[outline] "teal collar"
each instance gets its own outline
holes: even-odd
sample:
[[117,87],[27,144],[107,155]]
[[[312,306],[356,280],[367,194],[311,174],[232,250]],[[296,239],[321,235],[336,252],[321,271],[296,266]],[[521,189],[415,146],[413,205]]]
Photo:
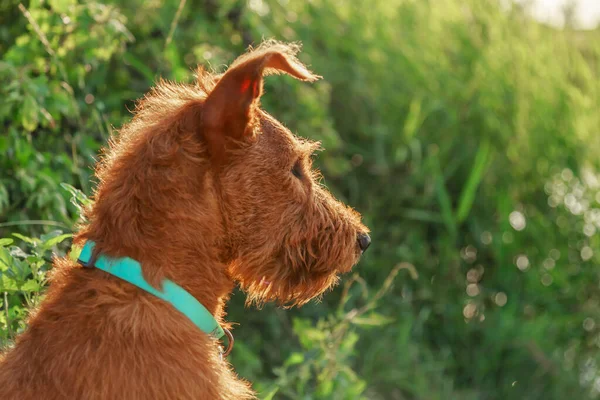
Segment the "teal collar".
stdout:
[[228,355],[233,345],[233,337],[229,331],[221,327],[210,312],[196,299],[188,292],[180,286],[168,279],[162,281],[162,290],[158,290],[152,286],[144,279],[140,262],[127,257],[121,258],[113,258],[103,255],[98,255],[93,259],[95,242],[87,241],[80,254],[78,262],[85,267],[95,267],[134,285],[169,303],[193,322],[200,330],[217,339],[227,335],[228,339],[228,345],[223,355]]

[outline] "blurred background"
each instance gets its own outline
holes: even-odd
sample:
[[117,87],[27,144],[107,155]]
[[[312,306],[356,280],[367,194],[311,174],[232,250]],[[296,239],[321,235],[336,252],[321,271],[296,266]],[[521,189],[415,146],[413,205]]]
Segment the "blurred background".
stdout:
[[240,375],[252,381],[263,399],[592,399],[600,396],[600,159],[600,2],[596,0],[567,1],[433,0],[248,0],[30,0],[0,1],[0,236],[0,343],[6,347],[25,326],[26,308],[41,301],[51,255],[66,253],[81,205],[94,187],[91,165],[111,133],[129,119],[136,100],[160,77],[188,83],[197,64],[220,71],[250,45],[267,38],[304,43],[301,59],[325,78],[314,84],[299,83],[288,77],[267,77],[263,107],[300,135],[323,141],[324,149],[316,161],[333,193],[362,213],[372,230],[373,244],[357,268],[331,294],[300,309],[283,310],[267,304],[262,310],[244,309],[244,295],[236,291],[229,306],[229,320],[240,323],[235,330],[236,346],[230,358]]

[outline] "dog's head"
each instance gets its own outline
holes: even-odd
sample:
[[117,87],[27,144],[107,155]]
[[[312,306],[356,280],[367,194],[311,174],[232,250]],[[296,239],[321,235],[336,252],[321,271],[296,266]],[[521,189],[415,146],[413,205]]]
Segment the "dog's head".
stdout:
[[339,274],[350,270],[370,243],[367,229],[361,222],[360,215],[334,198],[320,182],[320,175],[312,166],[311,159],[319,144],[294,135],[273,117],[261,110],[259,102],[262,94],[263,76],[273,74],[288,74],[299,80],[311,82],[321,78],[311,73],[295,56],[298,47],[277,43],[267,43],[236,60],[224,74],[214,77],[201,73],[200,80],[209,81],[208,94],[202,108],[201,132],[210,153],[225,233],[226,256],[230,274],[249,295],[249,301],[261,302],[274,300],[287,304],[302,304],[320,294],[336,282]]
[[311,157],[319,144],[297,137],[259,107],[264,75],[287,74],[306,82],[319,79],[296,59],[297,46],[269,42],[237,59],[225,73],[216,75],[200,70],[197,85],[178,85],[162,81],[139,103],[133,120],[123,127],[98,165],[97,174],[100,181],[93,206],[86,213],[90,223],[79,236],[94,240],[102,251],[113,256],[132,256],[143,263],[147,277],[157,284],[164,275],[183,282],[194,279],[198,262],[206,266],[216,259],[227,266],[229,275],[247,291],[249,301],[261,302],[275,300],[287,304],[303,304],[335,283],[339,274],[349,271],[369,244],[368,230],[361,222],[359,214],[335,199],[319,182],[319,174],[311,167]]

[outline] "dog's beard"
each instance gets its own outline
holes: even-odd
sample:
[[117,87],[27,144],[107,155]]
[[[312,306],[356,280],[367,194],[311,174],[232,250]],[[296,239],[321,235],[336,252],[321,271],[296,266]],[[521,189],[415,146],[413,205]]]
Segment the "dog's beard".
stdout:
[[[260,307],[267,302],[275,302],[284,307],[299,306],[304,304],[311,300],[320,296],[339,282],[339,275],[350,270],[352,266],[358,261],[358,255],[354,249],[345,257],[336,257],[332,260],[303,259],[296,257],[288,258],[281,255],[271,260],[255,265],[244,264],[240,259],[230,265],[230,272],[232,276],[240,285],[247,295],[247,304],[253,304]],[[337,265],[327,264],[327,261],[338,261]]]

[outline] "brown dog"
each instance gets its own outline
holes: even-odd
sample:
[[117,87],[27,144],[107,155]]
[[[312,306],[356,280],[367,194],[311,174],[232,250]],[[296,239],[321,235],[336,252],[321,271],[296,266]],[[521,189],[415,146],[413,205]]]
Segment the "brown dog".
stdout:
[[[295,58],[297,47],[269,42],[237,59],[224,75],[213,75],[200,70],[197,85],[178,85],[161,81],[139,104],[134,118],[111,143],[96,171],[99,181],[94,203],[86,213],[88,221],[77,236],[75,242],[95,241],[97,253],[117,257],[129,257],[141,262],[144,279],[158,289],[165,278],[177,283],[201,302],[224,328],[224,306],[236,282],[247,292],[249,302],[275,301],[299,305],[324,292],[357,262],[370,240],[358,214],[333,198],[319,183],[317,173],[311,169],[310,155],[319,145],[297,137],[259,107],[263,75],[285,73],[306,82],[318,79]],[[9,399],[244,399],[255,397],[248,383],[239,379],[221,356],[221,345],[168,303],[95,267],[86,269],[66,258],[56,259],[48,294],[40,308],[30,317],[28,330],[17,338],[16,345],[0,359],[0,398]]]

